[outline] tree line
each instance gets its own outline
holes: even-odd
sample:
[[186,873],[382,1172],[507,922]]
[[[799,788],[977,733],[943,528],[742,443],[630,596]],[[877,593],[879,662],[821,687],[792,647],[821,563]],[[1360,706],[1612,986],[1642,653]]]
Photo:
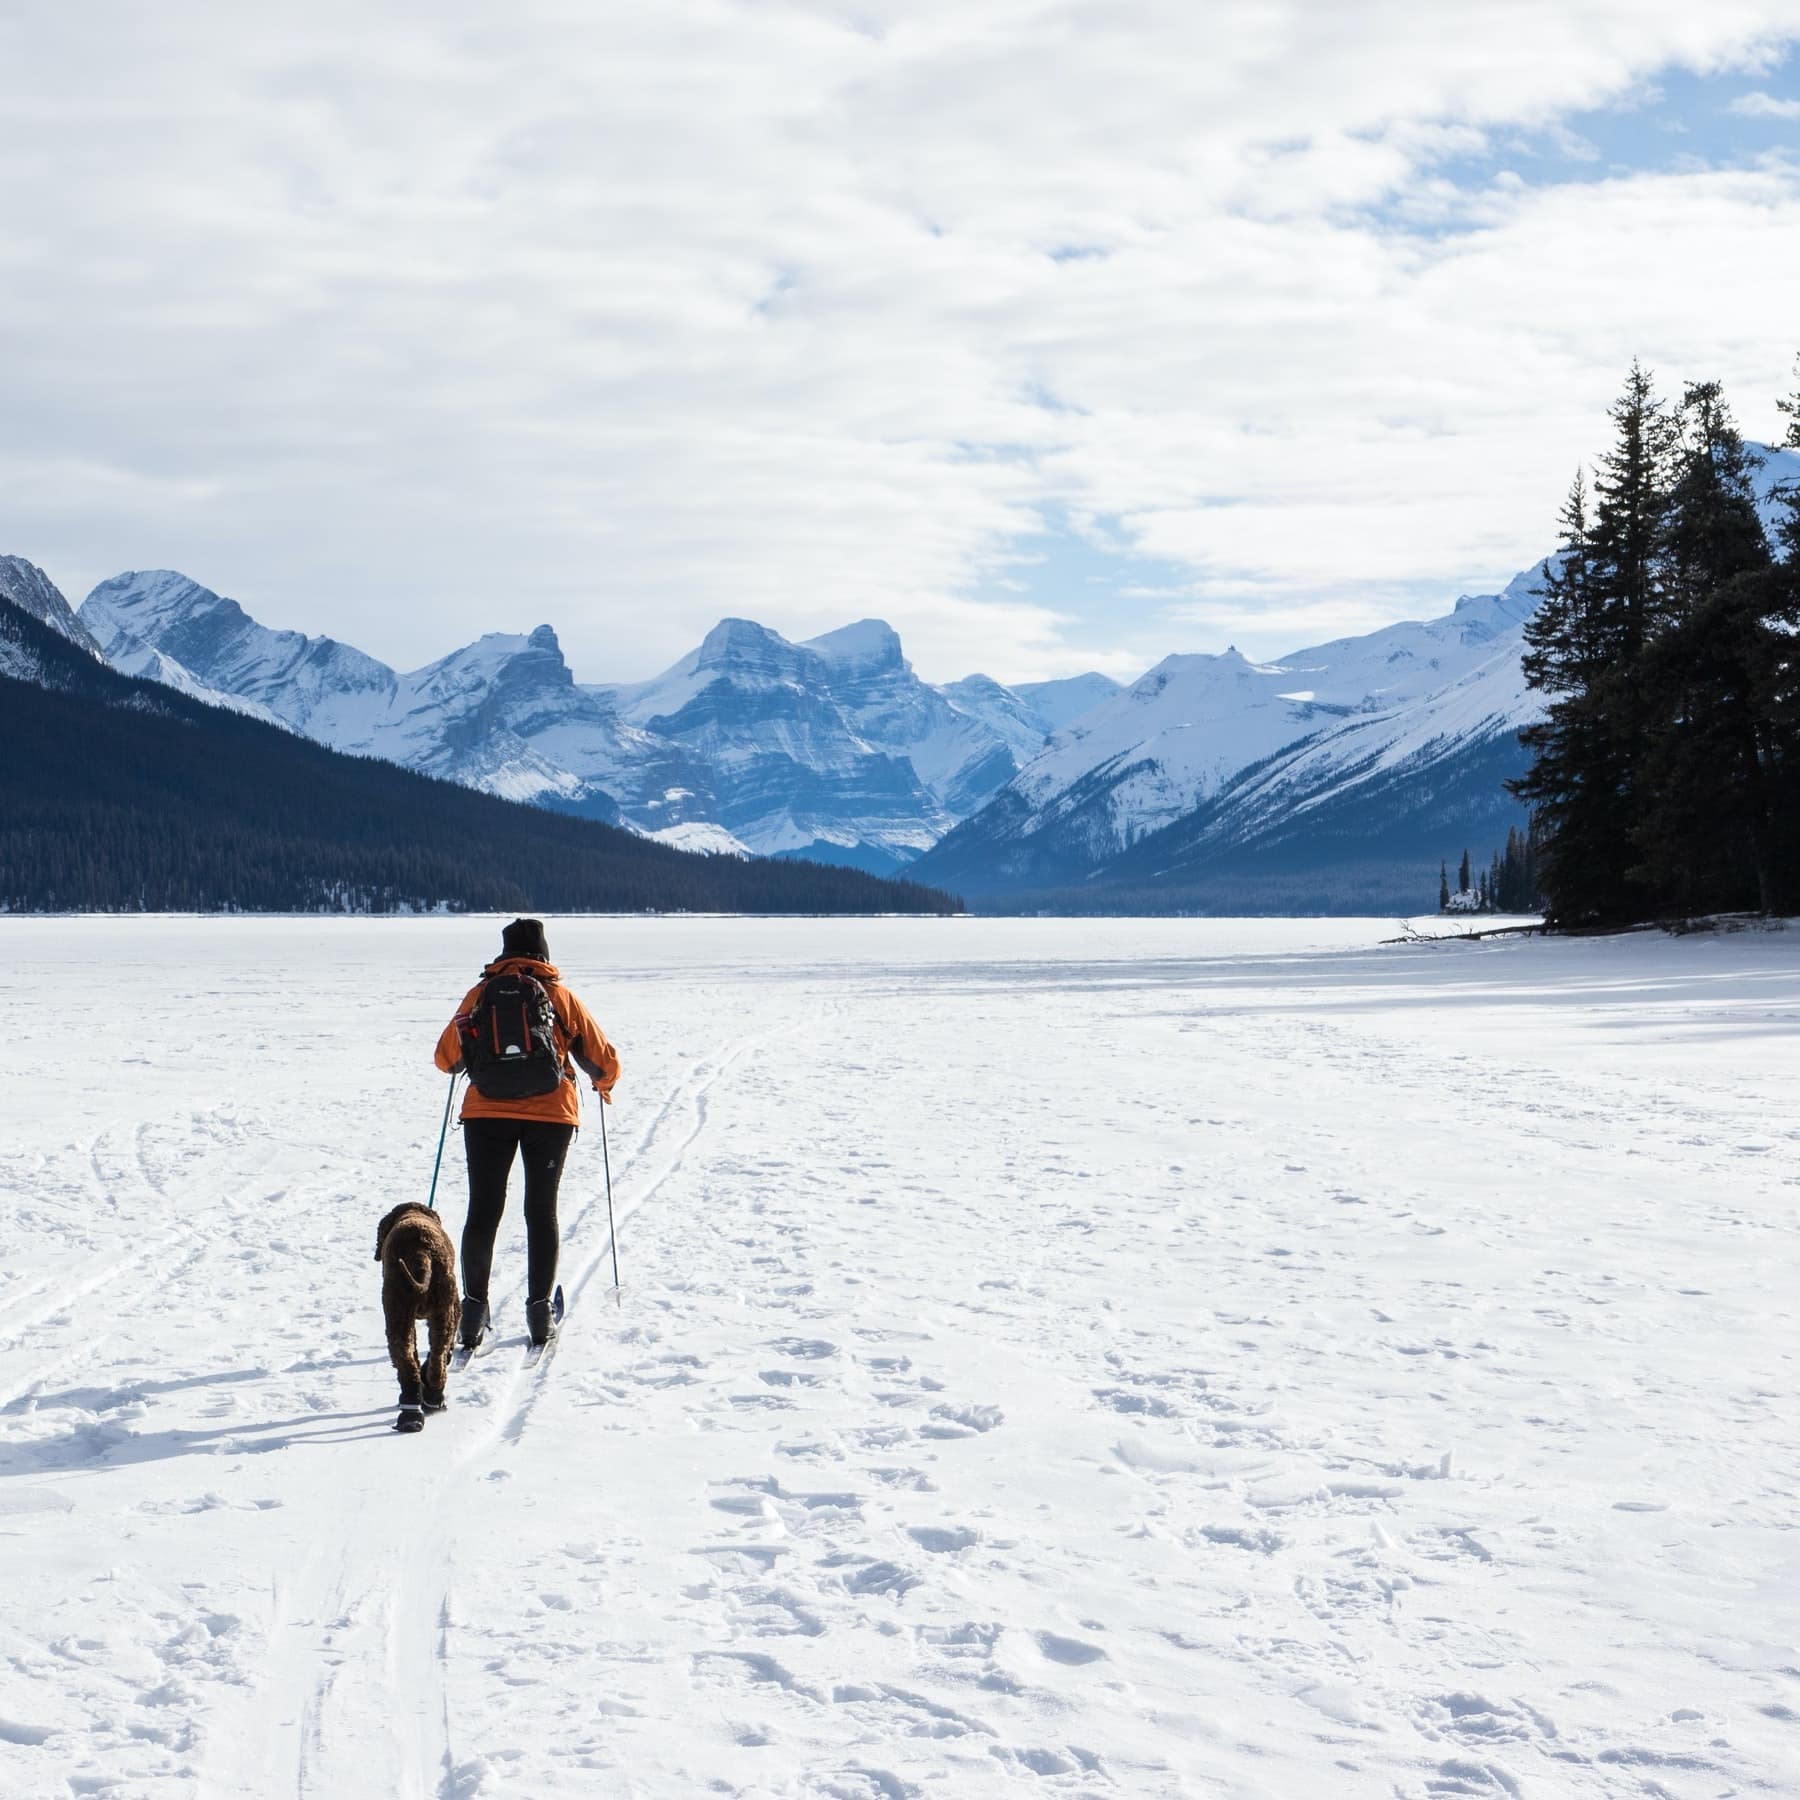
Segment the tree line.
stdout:
[[[1466,909],[1484,912],[1521,913],[1539,911],[1544,904],[1539,869],[1542,839],[1535,821],[1529,829],[1510,828],[1504,848],[1493,853],[1489,865],[1473,877],[1468,849],[1462,852],[1456,894],[1465,897]],[[1440,867],[1439,909],[1451,911],[1452,896],[1447,864]]]
[[[1519,734],[1535,761],[1508,789],[1532,809],[1537,840],[1536,870],[1553,924],[1605,925],[1728,910],[1792,911],[1800,903],[1800,492],[1780,489],[1773,533],[1759,512],[1754,477],[1763,460],[1745,445],[1718,381],[1690,382],[1674,404],[1657,395],[1651,374],[1634,364],[1611,411],[1612,440],[1591,474],[1578,473],[1561,513],[1559,550],[1543,567],[1540,608],[1526,627],[1525,675],[1546,700],[1545,718]],[[1799,393],[1779,404],[1790,421],[1785,443],[1800,449]]]
[[0,669],[32,669],[33,680],[0,675],[0,911],[668,911],[776,913],[953,913],[962,903],[934,889],[832,865],[687,854],[606,825],[506,801],[369,758],[347,756],[249,717],[202,704],[156,684],[119,675],[5,600],[0,600]]

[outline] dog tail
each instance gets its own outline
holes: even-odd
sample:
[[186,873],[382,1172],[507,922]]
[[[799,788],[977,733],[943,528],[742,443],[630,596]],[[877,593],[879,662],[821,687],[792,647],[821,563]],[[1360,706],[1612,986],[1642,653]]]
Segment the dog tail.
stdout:
[[430,1286],[432,1263],[429,1252],[420,1252],[417,1271],[402,1257],[396,1256],[396,1264],[417,1294],[424,1295]]

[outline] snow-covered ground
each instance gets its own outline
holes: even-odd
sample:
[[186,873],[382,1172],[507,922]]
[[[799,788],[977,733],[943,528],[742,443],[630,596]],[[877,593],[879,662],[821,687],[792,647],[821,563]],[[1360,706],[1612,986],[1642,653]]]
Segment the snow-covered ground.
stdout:
[[[507,1342],[453,1385],[451,1410],[415,1439],[393,1435],[372,1229],[387,1206],[425,1191],[444,1090],[427,1061],[435,1030],[497,938],[493,921],[0,920],[0,1089],[9,1097],[0,1176],[0,1794],[23,1795],[1262,1796],[1698,1796],[1800,1792],[1800,1438],[1796,1430],[1795,1223],[1800,1204],[1800,933],[1378,946],[1391,921],[553,921],[552,950],[622,1048],[626,1074],[609,1120],[627,1293],[614,1310],[594,1114],[564,1188],[569,1326],[543,1371],[521,1369],[522,1229],[513,1203],[495,1276]],[[452,1136],[444,1197],[461,1225],[459,1146]]]

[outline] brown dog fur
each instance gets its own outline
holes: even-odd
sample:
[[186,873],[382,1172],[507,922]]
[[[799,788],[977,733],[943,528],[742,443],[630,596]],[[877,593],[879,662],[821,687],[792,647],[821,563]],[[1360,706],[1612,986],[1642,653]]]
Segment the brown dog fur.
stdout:
[[[399,1378],[401,1405],[435,1409],[444,1403],[449,1359],[461,1316],[454,1246],[436,1214],[420,1204],[406,1203],[391,1210],[379,1223],[374,1258],[383,1264],[382,1298],[389,1352]],[[416,1321],[422,1318],[428,1322],[428,1356],[422,1371],[416,1343]]]

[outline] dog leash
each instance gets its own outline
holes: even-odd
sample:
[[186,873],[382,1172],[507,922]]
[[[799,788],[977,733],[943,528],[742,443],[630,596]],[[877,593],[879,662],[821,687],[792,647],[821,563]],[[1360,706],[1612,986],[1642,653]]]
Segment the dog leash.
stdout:
[[441,1163],[453,1099],[458,1076],[453,1071],[450,1078],[443,1119],[427,1205],[429,1210],[435,1214],[435,1194],[441,1168]]

